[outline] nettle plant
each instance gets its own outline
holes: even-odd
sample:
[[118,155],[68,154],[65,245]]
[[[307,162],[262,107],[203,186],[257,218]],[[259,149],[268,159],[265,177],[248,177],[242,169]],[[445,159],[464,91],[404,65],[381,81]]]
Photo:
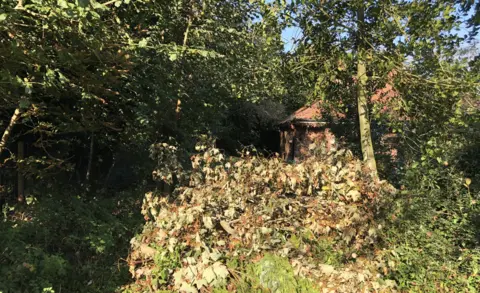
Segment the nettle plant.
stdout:
[[[185,181],[170,196],[161,196],[149,191],[144,198],[142,213],[147,220],[143,232],[132,240],[132,252],[129,258],[130,270],[136,280],[137,286],[185,292],[196,292],[203,289],[222,288],[233,290],[238,282],[238,271],[231,266],[232,260],[253,262],[260,261],[265,254],[272,254],[288,259],[297,276],[327,283],[337,279],[346,292],[355,292],[359,287],[376,288],[381,285],[376,281],[377,274],[371,272],[381,261],[372,266],[363,264],[354,270],[338,271],[329,265],[321,247],[325,240],[346,255],[336,258],[346,262],[353,261],[366,253],[377,239],[378,229],[382,228],[375,220],[383,199],[395,191],[389,185],[378,181],[367,170],[361,161],[354,159],[343,150],[321,155],[312,148],[312,156],[302,163],[288,164],[278,157],[269,159],[244,153],[239,157],[226,158],[219,149],[209,148],[191,158],[192,168],[187,172],[179,168]],[[176,159],[171,158],[161,162],[162,166],[175,166]],[[175,149],[162,144],[160,148],[173,156]],[[166,179],[173,170],[155,171]],[[268,282],[263,285],[268,288]]]

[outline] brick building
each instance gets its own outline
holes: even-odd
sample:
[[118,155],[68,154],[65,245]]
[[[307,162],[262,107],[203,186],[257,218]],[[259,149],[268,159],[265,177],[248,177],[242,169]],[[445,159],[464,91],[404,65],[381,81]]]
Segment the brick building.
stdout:
[[282,157],[286,160],[296,161],[301,160],[311,152],[311,147],[320,147],[321,150],[328,151],[336,147],[336,140],[327,122],[322,120],[322,115],[321,102],[319,101],[307,106],[303,107],[299,109],[279,124],[280,132],[280,152]]

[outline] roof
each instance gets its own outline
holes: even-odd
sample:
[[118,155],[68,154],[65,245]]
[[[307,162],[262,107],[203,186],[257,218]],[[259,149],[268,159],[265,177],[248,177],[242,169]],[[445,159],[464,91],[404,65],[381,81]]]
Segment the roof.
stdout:
[[321,108],[321,103],[322,102],[318,101],[313,103],[309,106],[305,106],[299,109],[292,114],[284,120],[279,123],[279,125],[283,125],[292,123],[296,124],[309,125],[307,126],[317,127],[325,125],[325,122],[321,121],[322,117]]

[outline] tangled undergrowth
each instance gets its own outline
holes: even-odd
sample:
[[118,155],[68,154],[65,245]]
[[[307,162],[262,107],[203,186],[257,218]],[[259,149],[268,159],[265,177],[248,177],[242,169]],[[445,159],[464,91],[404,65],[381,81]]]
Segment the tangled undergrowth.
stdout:
[[[312,157],[299,164],[289,164],[278,158],[264,158],[244,153],[241,158],[227,158],[217,149],[210,149],[191,158],[192,170],[187,173],[182,171],[175,159],[169,161],[159,160],[161,165],[154,175],[164,180],[170,180],[174,169],[180,180],[180,185],[171,196],[163,196],[155,192],[148,192],[144,199],[142,212],[146,220],[143,232],[131,240],[132,251],[129,257],[130,270],[136,282],[124,288],[126,292],[372,292],[394,292],[396,284],[385,277],[394,265],[385,260],[384,252],[373,249],[382,225],[375,220],[384,199],[389,197],[396,191],[389,184],[376,180],[361,163],[344,150],[324,154],[312,146]],[[176,149],[166,144],[159,144],[152,149],[155,158],[172,157]]]
[[128,240],[139,230],[142,219],[135,211],[141,207],[137,195],[142,189],[128,190],[117,193],[115,198],[87,198],[78,190],[69,185],[70,189],[64,188],[37,189],[40,195],[27,206],[13,207],[4,206],[0,220],[0,292],[7,293],[32,293],[71,292],[94,293],[113,292],[120,286],[129,281],[128,268],[122,260],[128,252]]

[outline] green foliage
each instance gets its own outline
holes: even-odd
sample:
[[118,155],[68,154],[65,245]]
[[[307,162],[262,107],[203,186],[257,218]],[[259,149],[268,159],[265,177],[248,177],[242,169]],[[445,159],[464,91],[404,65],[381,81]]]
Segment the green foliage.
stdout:
[[[39,292],[51,286],[55,291],[86,292],[109,292],[125,278],[123,267],[120,273],[114,270],[114,263],[126,255],[120,244],[128,244],[124,238],[129,232],[122,225],[131,226],[131,214],[122,209],[132,205],[121,201],[122,213],[120,218],[110,215],[108,205],[116,205],[123,193],[107,194],[146,180],[145,170],[151,170],[147,152],[148,146],[164,137],[175,137],[181,152],[193,146],[193,139],[207,132],[223,137],[234,122],[224,118],[232,115],[241,99],[249,103],[277,99],[284,91],[275,69],[279,67],[282,47],[276,15],[272,6],[255,1],[104,1],[39,0],[0,2],[0,122],[3,130],[17,107],[23,112],[7,142],[7,151],[1,153],[1,169],[9,168],[7,177],[2,174],[0,204],[14,197],[13,170],[17,170],[27,178],[27,188],[39,201],[28,207],[29,222],[7,220],[4,224],[5,236],[1,241],[1,290],[5,292]],[[13,143],[20,139],[29,141],[26,157],[22,159],[15,155]],[[177,257],[155,257],[160,267],[176,266]],[[53,190],[64,188],[73,192],[52,197],[49,192],[41,192],[43,186]],[[171,183],[174,178],[173,169],[166,174],[157,175]],[[153,158],[165,164],[172,154]],[[131,173],[134,180],[124,180]],[[158,272],[160,279],[170,280]],[[247,138],[242,141],[248,143],[254,140]],[[25,276],[31,281],[23,283]]]
[[[69,172],[78,171],[78,145],[80,140],[84,149],[91,145],[83,139],[94,137],[93,147],[104,152],[130,149],[136,152],[163,137],[175,137],[181,146],[190,147],[197,136],[209,132],[221,136],[224,132],[219,128],[230,129],[234,123],[225,118],[238,104],[238,99],[251,102],[277,99],[283,92],[283,86],[275,70],[279,65],[282,46],[278,26],[270,6],[258,2],[226,1],[220,5],[216,3],[178,0],[171,3],[152,1],[115,1],[104,5],[96,1],[59,1],[48,0],[26,2],[16,8],[16,1],[5,1],[0,4],[0,29],[5,32],[0,35],[0,84],[2,104],[0,111],[1,121],[8,121],[16,108],[22,109],[22,115],[9,142],[27,134],[35,150],[23,164],[36,176],[46,178],[62,170]],[[105,178],[94,178],[99,182]]]
[[318,292],[318,290],[310,280],[296,276],[290,263],[287,258],[275,256],[276,255],[267,254],[255,263],[246,265],[238,279],[234,282],[237,292],[286,292],[301,292],[305,293],[310,292]]
[[[454,31],[467,26],[470,39],[478,33],[480,1],[321,1],[220,1],[174,0],[170,1],[8,0],[0,2],[0,124],[2,137],[15,110],[21,112],[0,155],[0,201],[4,218],[0,243],[0,292],[111,292],[129,281],[126,266],[118,260],[126,257],[128,240],[137,224],[132,186],[143,186],[152,169],[148,156],[149,145],[155,169],[153,178],[180,187],[166,198],[154,192],[146,194],[141,211],[146,221],[143,232],[130,242],[129,268],[137,283],[123,288],[126,292],[196,290],[255,292],[265,290],[310,292],[332,284],[342,284],[338,291],[393,290],[392,277],[401,290],[424,292],[475,292],[479,287],[479,224],[480,176],[479,57],[474,44],[467,49],[464,37]],[[262,146],[262,132],[272,130],[285,113],[312,101],[322,100],[323,119],[341,126],[331,130],[340,138],[345,137],[354,154],[359,144],[355,103],[358,81],[355,77],[359,60],[366,61],[368,80],[365,90],[381,174],[401,189],[398,195],[363,172],[361,163],[342,154],[317,154],[301,164],[289,165],[275,157],[269,160],[243,153],[240,158],[227,158],[209,142],[198,146],[204,153],[192,157],[192,168],[187,167],[196,140],[212,134],[231,155],[245,145]],[[302,31],[294,50],[285,54],[280,32],[285,25],[294,25]],[[27,205],[13,205],[16,171],[27,178]],[[26,140],[25,159],[15,152],[14,142]],[[394,146],[380,144],[382,137],[396,133]],[[272,282],[273,271],[284,280],[285,289]],[[357,21],[359,8],[365,7],[365,21]],[[175,145],[158,143],[172,137]]]
[[393,246],[391,260],[397,264],[391,273],[402,288],[418,292],[476,292],[480,282],[478,275],[480,254],[479,245],[480,228],[478,221],[480,192],[478,183],[479,157],[472,149],[478,149],[479,143],[478,131],[473,131],[478,125],[479,111],[471,108],[471,104],[464,99],[456,105],[457,112],[445,113],[445,117],[421,117],[419,121],[435,119],[443,120],[443,125],[436,121],[434,130],[426,123],[421,125],[430,130],[419,137],[412,136],[411,140],[418,146],[423,146],[416,158],[409,165],[401,182],[405,189],[393,200],[388,216],[388,228],[385,238],[387,246]]
[[[476,292],[480,286],[478,277],[479,241],[478,213],[479,181],[479,99],[478,50],[468,48],[463,35],[454,32],[456,28],[470,26],[470,37],[478,33],[478,1],[376,1],[367,3],[360,1],[328,1],[320,6],[314,1],[294,1],[287,9],[292,21],[302,28],[303,36],[299,39],[295,50],[291,52],[288,61],[295,74],[292,84],[293,94],[304,101],[321,99],[345,115],[346,123],[357,118],[352,114],[356,85],[354,78],[358,56],[355,48],[360,43],[366,44],[366,57],[369,81],[367,91],[371,111],[373,136],[377,143],[381,175],[402,189],[381,207],[385,213],[376,219],[385,219],[380,243],[374,245],[389,252],[380,256],[385,261],[381,269],[395,279],[402,290],[418,292]],[[384,134],[394,134],[396,140],[394,144],[395,158],[389,155],[390,149],[382,150],[380,141]],[[347,137],[355,148],[359,140],[354,126],[338,133]],[[358,23],[356,12],[361,5],[365,5],[365,23]],[[365,31],[363,35],[355,33],[360,27]]]
[[124,194],[115,201],[107,200],[94,200],[88,201],[75,197],[71,193],[65,194],[51,190],[46,192],[40,200],[22,211],[18,210],[0,223],[2,234],[0,241],[0,290],[5,293],[16,292],[50,292],[47,287],[56,292],[113,292],[117,287],[128,280],[128,268],[122,260],[128,250],[127,243],[132,234],[138,226],[140,217],[133,211],[139,207],[135,204],[135,198],[128,193]]
[[410,186],[416,187],[405,191],[395,202],[396,207],[390,215],[391,219],[390,229],[386,235],[386,241],[395,247],[392,251],[392,259],[397,265],[392,274],[398,281],[401,288],[406,288],[420,292],[448,292],[452,289],[456,292],[474,292],[480,283],[478,275],[480,254],[478,247],[479,235],[478,214],[480,210],[477,202],[480,197],[479,193],[471,193],[465,185],[465,179],[449,170],[439,167],[420,167],[410,173]]
[[249,102],[241,101],[236,102],[225,115],[222,119],[221,125],[212,133],[217,139],[217,145],[228,153],[237,155],[238,151],[247,146],[253,145],[260,150],[263,148],[269,149],[267,143],[271,146],[270,150],[275,148],[276,141],[270,142],[271,138],[266,139],[263,135],[266,133],[276,133],[276,126],[281,120],[287,116],[283,105],[277,102],[267,100],[254,104]]

